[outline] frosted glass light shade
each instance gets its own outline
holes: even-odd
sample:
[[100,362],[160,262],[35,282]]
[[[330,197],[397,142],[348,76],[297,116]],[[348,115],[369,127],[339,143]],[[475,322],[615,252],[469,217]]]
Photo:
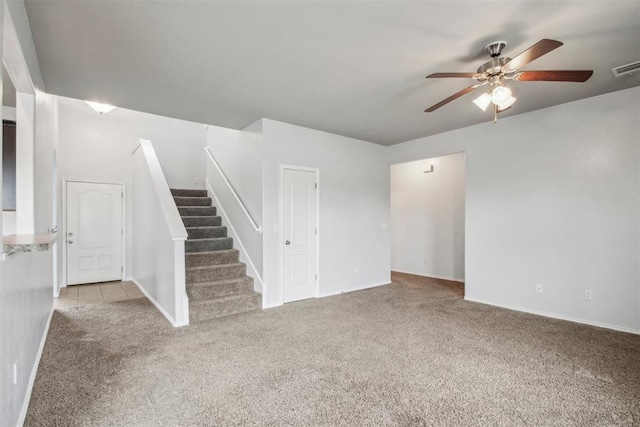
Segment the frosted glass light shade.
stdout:
[[92,108],[97,112],[101,114],[110,112],[111,111],[117,107],[106,104],[99,103],[90,101],[84,101]]
[[492,98],[488,93],[484,93],[484,94],[472,101],[478,106],[478,107],[484,111],[486,111],[486,110],[488,106],[491,102]]
[[498,112],[508,109],[516,100],[516,98],[512,96],[510,96],[506,101],[498,105]]
[[497,86],[493,91],[491,96],[491,100],[494,104],[499,106],[509,100],[512,94],[510,89],[506,87],[502,86]]

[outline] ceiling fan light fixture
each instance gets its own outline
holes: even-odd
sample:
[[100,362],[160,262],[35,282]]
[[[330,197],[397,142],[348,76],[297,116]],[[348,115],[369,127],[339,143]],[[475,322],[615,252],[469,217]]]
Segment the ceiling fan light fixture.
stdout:
[[492,99],[491,95],[488,93],[484,93],[479,97],[473,100],[473,101],[478,107],[484,111],[486,111],[487,107],[491,103]]
[[491,100],[494,104],[499,106],[503,104],[509,100],[512,94],[511,90],[504,86],[499,86],[492,90]]
[[498,113],[499,112],[503,111],[511,107],[516,100],[517,98],[510,96],[506,101],[502,103],[497,105],[498,109]]

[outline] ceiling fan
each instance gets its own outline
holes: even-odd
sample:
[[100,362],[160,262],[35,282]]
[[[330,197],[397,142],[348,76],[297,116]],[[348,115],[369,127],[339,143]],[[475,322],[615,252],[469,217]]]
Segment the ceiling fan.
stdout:
[[563,43],[555,40],[543,39],[512,59],[500,55],[507,44],[505,41],[496,41],[485,46],[484,50],[493,58],[479,67],[476,73],[468,73],[450,72],[436,73],[426,76],[426,78],[470,78],[479,82],[460,91],[425,110],[425,112],[432,112],[460,97],[480,87],[487,86],[489,90],[473,101],[479,107],[485,112],[489,104],[493,103],[494,117],[494,122],[497,122],[497,114],[510,108],[516,100],[511,91],[504,83],[509,80],[520,81],[547,81],[570,82],[584,82],[590,78],[593,73],[593,70],[555,70],[533,71],[517,71],[521,68],[536,59],[563,45]]

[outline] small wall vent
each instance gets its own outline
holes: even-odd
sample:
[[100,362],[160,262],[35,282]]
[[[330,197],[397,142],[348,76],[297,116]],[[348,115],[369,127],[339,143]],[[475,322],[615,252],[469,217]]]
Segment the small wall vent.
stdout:
[[635,72],[640,71],[640,61],[636,61],[636,62],[612,68],[612,71],[615,77],[617,77],[628,74],[631,74]]

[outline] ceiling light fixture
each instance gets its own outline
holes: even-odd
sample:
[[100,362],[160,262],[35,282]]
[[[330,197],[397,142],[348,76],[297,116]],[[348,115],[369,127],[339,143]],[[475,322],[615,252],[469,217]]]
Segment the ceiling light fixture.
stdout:
[[472,101],[485,112],[491,103],[495,106],[493,108],[494,112],[494,122],[497,122],[497,113],[502,112],[508,109],[513,105],[517,98],[513,97],[511,91],[508,87],[504,87],[501,80],[492,87],[491,91],[482,95]]
[[491,95],[488,93],[484,93],[479,97],[473,100],[473,101],[478,107],[484,111],[486,111],[487,107],[491,103],[492,99]]
[[113,110],[118,107],[116,107],[111,105],[95,102],[89,101],[85,101],[87,104],[97,112],[101,114],[107,113]]
[[498,86],[493,89],[491,96],[491,100],[494,104],[499,106],[509,100],[512,94],[510,89],[504,86]]

